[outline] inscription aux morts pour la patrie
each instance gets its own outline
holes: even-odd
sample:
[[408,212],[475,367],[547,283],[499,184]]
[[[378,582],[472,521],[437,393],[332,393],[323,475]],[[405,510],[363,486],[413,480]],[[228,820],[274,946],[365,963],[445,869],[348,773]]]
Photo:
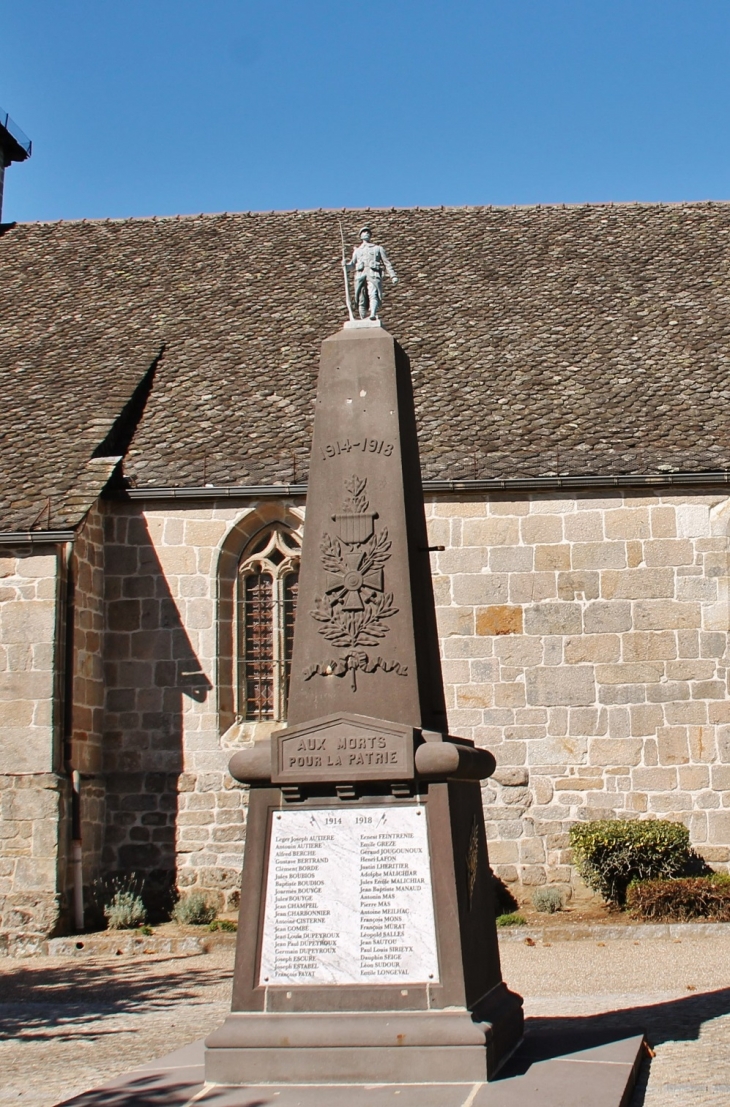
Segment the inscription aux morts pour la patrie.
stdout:
[[413,729],[403,725],[365,719],[359,716],[336,716],[289,728],[276,734],[274,772],[271,780],[281,783],[312,777],[320,781],[352,780],[355,774],[358,779],[410,779],[413,774]]
[[284,745],[285,767],[291,769],[339,768],[346,766],[350,768],[398,766],[400,750],[389,748],[391,741],[389,736],[372,734],[370,735],[333,735],[301,736],[293,739]]
[[319,623],[319,634],[345,654],[308,666],[303,673],[305,681],[316,675],[343,677],[349,673],[352,691],[357,689],[357,672],[371,673],[378,670],[406,677],[408,668],[396,661],[372,656],[363,647],[376,647],[390,630],[388,621],[398,612],[392,593],[385,590],[384,567],[392,555],[387,526],[376,532],[374,522],[378,515],[370,509],[366,493],[367,479],[354,475],[344,482],[346,494],[341,512],[332,517],[337,527],[335,536],[324,532],[320,546],[321,561],[326,573],[324,593],[316,598],[314,607],[308,614]]

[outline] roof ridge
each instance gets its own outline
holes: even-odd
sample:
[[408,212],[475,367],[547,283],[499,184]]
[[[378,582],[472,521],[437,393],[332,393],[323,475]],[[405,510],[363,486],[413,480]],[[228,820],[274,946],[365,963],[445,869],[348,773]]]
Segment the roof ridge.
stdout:
[[43,220],[16,221],[15,226],[47,226],[89,224],[126,224],[133,223],[191,221],[243,216],[331,214],[383,212],[391,213],[421,211],[428,212],[529,211],[563,209],[599,209],[626,208],[649,209],[716,207],[730,207],[730,200],[703,199],[699,200],[665,201],[622,201],[546,202],[530,204],[491,204],[375,206],[262,209],[141,216]]

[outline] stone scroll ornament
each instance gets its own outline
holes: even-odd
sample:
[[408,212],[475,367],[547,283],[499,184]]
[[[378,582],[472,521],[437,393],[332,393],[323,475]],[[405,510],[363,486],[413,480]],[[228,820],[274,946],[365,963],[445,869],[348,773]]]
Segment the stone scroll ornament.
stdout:
[[370,511],[366,491],[367,479],[355,475],[344,482],[346,492],[342,512],[332,517],[337,526],[336,536],[324,533],[320,547],[322,564],[327,574],[324,595],[315,598],[315,606],[309,613],[319,624],[319,633],[334,646],[347,651],[344,655],[306,668],[303,674],[306,681],[316,675],[342,677],[350,673],[352,691],[357,691],[357,672],[371,673],[380,670],[406,677],[408,668],[395,661],[371,656],[363,647],[376,647],[391,629],[388,622],[399,610],[394,605],[392,593],[385,592],[383,567],[390,557],[391,545],[386,527],[376,532],[374,524],[377,513]]

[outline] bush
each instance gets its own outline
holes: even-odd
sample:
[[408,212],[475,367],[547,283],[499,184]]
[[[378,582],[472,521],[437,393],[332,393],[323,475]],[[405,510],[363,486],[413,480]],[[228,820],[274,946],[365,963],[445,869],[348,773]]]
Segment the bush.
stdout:
[[84,890],[84,913],[86,930],[102,929],[108,925],[107,908],[112,906],[118,893],[125,893],[135,898],[141,898],[147,908],[146,894],[143,895],[144,879],[133,872],[116,872],[93,880]]
[[684,878],[649,880],[631,883],[627,891],[627,908],[633,917],[648,920],[686,921],[691,919],[702,918],[718,921],[730,921],[730,875],[724,873]]
[[210,906],[205,895],[200,892],[193,892],[187,896],[178,900],[172,911],[172,920],[181,925],[207,925],[213,922],[217,913],[215,907]]
[[118,891],[104,908],[104,913],[109,929],[135,929],[146,922],[147,913],[142,899],[130,891]]
[[625,903],[627,888],[633,881],[675,877],[682,875],[691,867],[693,860],[687,828],[683,824],[660,820],[599,820],[575,824],[570,831],[570,841],[578,871],[589,886],[600,893],[608,903],[621,906]]
[[540,887],[534,892],[532,898],[533,904],[537,911],[543,913],[554,913],[561,910],[563,906],[563,894],[559,888],[555,887]]
[[527,920],[522,916],[516,913],[497,915],[496,922],[496,926],[501,927],[520,926],[527,925]]

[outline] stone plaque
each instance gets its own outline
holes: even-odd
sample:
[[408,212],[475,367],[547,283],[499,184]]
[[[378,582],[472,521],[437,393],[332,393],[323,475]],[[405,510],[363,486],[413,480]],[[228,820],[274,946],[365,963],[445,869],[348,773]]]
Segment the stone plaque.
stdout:
[[344,714],[329,717],[276,732],[272,737],[273,768],[272,779],[274,783],[303,783],[309,780],[320,782],[354,781],[380,779],[397,780],[412,779],[414,774],[414,728],[376,719]]
[[273,813],[259,984],[263,985],[381,984],[438,982],[439,976],[426,815],[424,807],[372,807],[287,810]]

